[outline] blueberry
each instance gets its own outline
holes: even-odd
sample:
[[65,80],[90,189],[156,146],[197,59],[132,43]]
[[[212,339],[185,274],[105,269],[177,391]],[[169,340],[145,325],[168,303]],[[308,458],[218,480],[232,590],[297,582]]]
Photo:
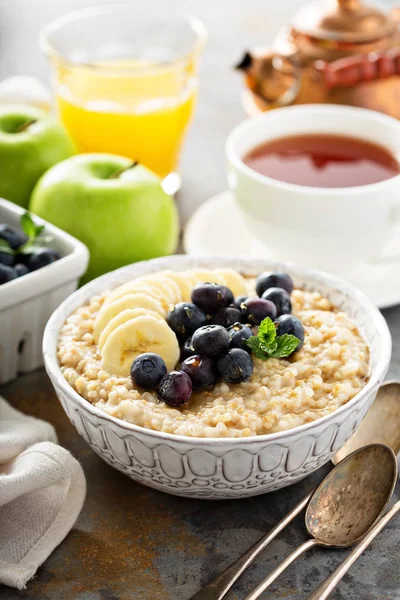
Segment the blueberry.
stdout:
[[266,290],[270,288],[276,287],[283,288],[290,295],[293,290],[293,283],[291,278],[288,274],[277,272],[276,273],[264,272],[259,275],[256,281],[256,291],[257,295],[261,297]]
[[200,328],[193,334],[192,342],[196,353],[211,358],[215,358],[228,350],[231,339],[229,334],[226,329],[218,325],[207,325]]
[[46,248],[42,247],[44,248],[39,248],[31,254],[25,255],[27,257],[22,260],[23,255],[18,255],[22,262],[24,262],[30,271],[34,271],[55,262],[61,258],[60,254],[56,251],[50,248]]
[[252,298],[247,298],[241,305],[242,314],[244,321],[249,323],[252,325],[256,325],[260,324],[262,320],[268,317],[274,320],[278,314],[275,305],[271,301],[255,297]]
[[250,354],[243,349],[233,348],[224,355],[219,358],[217,362],[217,368],[224,381],[231,383],[238,383],[249,380],[253,372],[253,364]]
[[240,311],[241,308],[241,304],[247,300],[247,296],[240,296],[235,299],[234,304]]
[[0,264],[0,285],[8,282],[13,280],[17,278],[17,274],[13,268],[5,265]]
[[234,306],[229,306],[214,314],[211,320],[212,324],[220,325],[226,328],[241,320],[241,313],[239,309]]
[[167,368],[162,357],[154,353],[144,353],[137,356],[133,362],[131,367],[130,374],[133,383],[141,387],[148,389],[152,388],[155,389],[167,372]]
[[14,266],[14,270],[16,271],[18,277],[24,276],[25,275],[29,273],[29,270],[27,266],[23,264],[19,263]]
[[206,324],[207,318],[204,312],[194,304],[186,302],[183,302],[176,305],[168,314],[167,321],[172,330],[176,333],[179,338],[184,339],[191,335],[195,330]]
[[10,253],[6,252],[0,250],[0,264],[3,265],[10,267],[14,265],[15,259],[14,255]]
[[196,286],[192,292],[191,300],[195,304],[205,312],[212,314],[226,307],[233,302],[234,299],[231,290],[225,286],[215,283],[206,283]]
[[192,383],[190,377],[185,373],[181,371],[172,371],[163,377],[158,387],[158,394],[161,400],[170,406],[175,407],[179,407],[188,403],[192,392]]
[[276,306],[277,315],[278,317],[284,314],[288,314],[291,312],[292,308],[290,297],[286,290],[277,287],[273,287],[268,289],[263,293],[262,298],[271,302]]
[[246,350],[249,353],[251,353],[251,349],[245,345],[245,341],[250,338],[253,334],[252,330],[250,325],[245,325],[240,323],[236,323],[228,329],[228,333],[230,333],[231,337],[230,348],[238,348]]
[[28,237],[22,232],[9,225],[5,224],[0,224],[0,238],[6,241],[10,246],[13,250],[15,250],[24,244],[28,241]]
[[205,356],[193,355],[181,363],[180,369],[188,375],[192,382],[193,389],[197,390],[201,390],[214,385],[218,377],[218,372],[215,363],[209,358]]
[[181,361],[183,361],[196,353],[193,347],[192,342],[192,337],[189,337],[184,343],[181,347],[180,358]]
[[302,324],[299,319],[292,315],[284,314],[277,319],[275,323],[277,328],[277,335],[280,336],[285,334],[289,334],[293,335],[298,338],[300,342],[296,350],[300,350],[304,343],[304,334],[305,336],[304,328]]

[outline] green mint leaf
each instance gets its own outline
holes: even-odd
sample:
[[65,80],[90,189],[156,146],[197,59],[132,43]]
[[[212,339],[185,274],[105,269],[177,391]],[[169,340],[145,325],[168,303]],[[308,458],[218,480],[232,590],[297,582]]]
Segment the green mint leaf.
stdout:
[[23,231],[30,239],[34,239],[36,236],[35,237],[36,230],[36,226],[29,212],[25,212],[22,216],[21,214],[20,223],[21,227]]
[[9,244],[6,240],[0,238],[0,252],[6,253],[9,254],[14,254],[14,252]]
[[25,212],[20,219],[20,224],[23,231],[28,237],[30,241],[34,241],[37,236],[44,230],[44,225],[36,225],[32,218],[31,214],[29,212]]
[[290,355],[295,351],[301,341],[293,335],[289,334],[284,334],[284,335],[277,337],[276,340],[277,345],[276,349],[272,352],[270,354],[271,357],[280,358],[288,357]]
[[270,355],[274,352],[275,352],[278,346],[277,341],[274,341],[268,344],[264,344],[260,339],[260,345],[264,352]]
[[260,323],[258,331],[258,337],[262,345],[268,350],[269,346],[273,348],[275,344],[276,334],[276,329],[274,323],[268,316]]
[[250,338],[245,341],[246,345],[251,349],[253,354],[258,358],[264,360],[268,359],[268,353],[266,353],[264,349],[261,347],[259,338],[256,336],[251,336]]

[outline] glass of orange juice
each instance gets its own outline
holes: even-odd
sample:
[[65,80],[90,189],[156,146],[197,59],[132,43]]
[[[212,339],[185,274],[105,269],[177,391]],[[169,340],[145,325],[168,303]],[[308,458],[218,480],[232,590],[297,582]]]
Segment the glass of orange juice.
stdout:
[[179,15],[171,11],[163,15],[148,6],[148,13],[145,17],[144,4],[133,3],[127,4],[104,5],[71,13],[51,23],[40,34],[40,45],[50,59],[57,105],[59,115],[80,152],[107,152],[126,156],[145,165],[162,177],[176,173],[183,139],[195,105],[198,85],[197,69],[199,56],[206,40],[206,32],[201,22],[196,18]]

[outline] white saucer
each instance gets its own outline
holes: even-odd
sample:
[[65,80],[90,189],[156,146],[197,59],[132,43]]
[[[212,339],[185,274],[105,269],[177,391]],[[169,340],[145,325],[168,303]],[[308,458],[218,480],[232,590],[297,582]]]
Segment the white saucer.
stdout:
[[[269,258],[269,252],[267,247],[252,237],[245,225],[230,191],[226,190],[203,203],[187,224],[183,241],[185,250],[188,254],[201,257],[220,256],[264,257]],[[400,303],[400,262],[389,264],[360,264],[353,271],[351,275],[346,277],[353,285],[364,291],[379,308],[386,308]]]

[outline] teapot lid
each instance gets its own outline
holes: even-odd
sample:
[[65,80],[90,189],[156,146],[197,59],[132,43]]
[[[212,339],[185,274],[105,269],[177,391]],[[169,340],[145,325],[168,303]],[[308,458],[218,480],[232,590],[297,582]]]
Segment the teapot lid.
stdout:
[[393,34],[398,25],[392,17],[375,7],[364,4],[363,0],[315,0],[301,8],[292,21],[292,27],[301,34],[322,40],[326,40],[339,42],[358,43],[370,42]]

